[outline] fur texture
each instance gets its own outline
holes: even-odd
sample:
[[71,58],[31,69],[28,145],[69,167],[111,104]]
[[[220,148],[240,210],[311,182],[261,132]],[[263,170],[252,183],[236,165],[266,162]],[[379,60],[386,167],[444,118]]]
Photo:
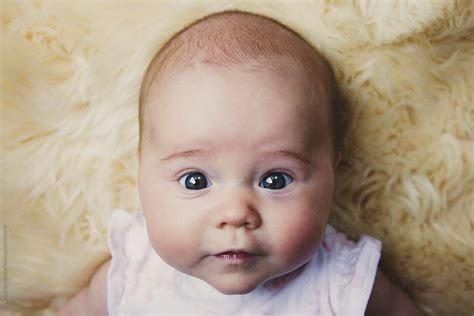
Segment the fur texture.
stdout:
[[333,65],[352,114],[346,154],[339,175],[331,223],[354,238],[365,232],[383,241],[382,266],[395,283],[405,288],[425,312],[432,315],[468,315],[474,310],[474,209],[474,148],[472,123],[474,116],[474,8],[473,1],[351,1],[320,0],[291,2],[261,1],[130,2],[94,1],[45,2],[41,1],[1,1],[1,167],[2,260],[2,308],[7,308],[7,315],[51,315],[69,297],[86,285],[98,266],[109,257],[106,236],[106,225],[112,210],[117,207],[139,212],[140,204],[136,188],[138,135],[137,106],[138,88],[145,68],[156,50],[172,33],[205,14],[228,9],[239,9],[273,17],[299,32],[324,54]]

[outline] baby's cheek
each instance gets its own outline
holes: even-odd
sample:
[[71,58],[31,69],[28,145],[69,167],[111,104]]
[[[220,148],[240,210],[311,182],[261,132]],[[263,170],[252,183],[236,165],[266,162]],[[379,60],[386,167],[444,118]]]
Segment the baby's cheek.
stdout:
[[158,254],[165,259],[165,257],[172,257],[175,249],[179,246],[180,242],[177,238],[176,229],[174,229],[168,225],[169,219],[163,214],[154,214],[147,217],[147,228],[150,241],[153,247]]
[[277,245],[277,251],[280,255],[282,259],[290,264],[300,264],[301,262],[306,260],[313,255],[315,250],[319,247],[324,233],[324,221],[317,218],[309,218],[305,217],[303,218],[294,218],[291,220],[287,220],[285,225],[279,231],[279,238],[280,242]]
[[176,216],[162,213],[158,216],[154,217],[152,223],[147,222],[147,228],[149,228],[149,237],[154,249],[160,256],[164,260],[169,264],[173,266],[181,266],[186,264],[186,259],[188,256],[191,238],[189,238],[189,234],[186,234],[186,228],[182,226],[183,221],[178,221]]

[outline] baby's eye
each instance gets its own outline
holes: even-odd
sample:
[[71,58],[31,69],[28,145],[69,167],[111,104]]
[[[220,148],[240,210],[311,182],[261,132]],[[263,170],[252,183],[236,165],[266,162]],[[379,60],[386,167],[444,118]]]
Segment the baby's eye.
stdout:
[[284,173],[280,172],[272,172],[264,177],[264,179],[260,182],[259,186],[268,189],[277,190],[282,189],[288,185],[293,182],[293,178],[290,176]]
[[184,175],[179,179],[179,183],[185,187],[186,189],[193,190],[200,190],[208,187],[208,185],[209,181],[207,179],[205,175],[204,175],[200,172],[192,172]]

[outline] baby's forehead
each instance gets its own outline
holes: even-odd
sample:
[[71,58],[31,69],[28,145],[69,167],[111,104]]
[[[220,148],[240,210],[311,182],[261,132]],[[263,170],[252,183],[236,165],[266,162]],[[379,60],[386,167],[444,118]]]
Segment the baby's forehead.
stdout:
[[[320,107],[326,104],[325,97],[330,94],[330,83],[324,75],[312,77],[302,70],[302,66],[295,63],[285,56],[270,56],[244,64],[228,66],[216,66],[211,64],[197,63],[192,66],[173,69],[161,83],[156,92],[150,94],[150,103],[153,103],[152,107],[157,107],[164,102],[163,97],[170,94],[181,95],[188,93],[192,90],[196,92],[194,88],[198,86],[204,89],[208,88],[210,94],[222,95],[222,90],[231,89],[235,94],[252,93],[256,96],[263,94],[277,98],[283,95],[291,95],[299,101],[295,106]],[[234,85],[226,85],[226,81],[232,81]],[[198,99],[194,99],[194,104],[198,103]]]
[[[245,63],[226,65],[215,65],[198,61],[191,65],[171,68],[167,70],[167,74],[163,76],[159,85],[153,86],[153,91],[149,94],[150,98],[155,105],[159,104],[159,98],[169,90],[169,86],[171,85],[185,93],[187,88],[196,84],[202,84],[202,80],[209,83],[214,75],[213,69],[222,73],[237,73],[241,75],[232,77],[236,80],[244,83],[249,80],[249,77],[258,76],[262,82],[277,78],[284,83],[278,88],[296,93],[308,99],[307,106],[321,106],[329,101],[333,84],[330,77],[324,69],[318,68],[308,71],[304,63],[299,63],[286,56],[269,55],[249,60]],[[219,93],[219,86],[215,80],[211,83],[215,85],[214,93]],[[299,82],[296,84],[284,84],[290,80]],[[278,95],[280,91],[275,87],[273,94]],[[219,80],[226,80],[225,77],[220,77]],[[235,91],[235,93],[241,93],[245,91]]]
[[[140,136],[142,136],[147,124],[150,112],[155,110],[156,103],[149,100],[156,100],[162,86],[174,74],[194,65],[201,63],[251,72],[260,71],[273,71],[285,77],[289,65],[293,65],[295,71],[302,77],[302,84],[311,95],[314,100],[313,105],[320,107],[324,104],[330,105],[333,93],[334,79],[330,65],[321,54],[298,34],[277,21],[262,16],[241,12],[222,12],[197,21],[173,36],[158,52],[149,64],[141,85],[139,105]],[[280,63],[274,61],[274,56],[279,57]]]
[[[322,122],[315,124],[319,120],[327,120],[325,105],[312,99],[311,92],[305,91],[304,80],[299,70],[294,67],[289,67],[287,62],[281,60],[271,72],[267,66],[253,71],[205,65],[200,65],[177,72],[163,85],[160,95],[153,101],[155,110],[149,115],[151,126],[159,127],[163,124],[168,127],[183,125],[182,118],[190,113],[201,124],[228,124],[234,121],[236,115],[242,114],[242,120],[243,124],[258,113],[265,113],[261,118],[267,121],[275,122],[275,127],[282,128],[288,127],[287,122],[292,117],[298,118],[298,124],[294,127],[301,127],[304,134],[310,133],[308,125],[325,126]],[[161,132],[155,134],[162,135],[162,128],[158,128]],[[223,114],[218,116],[215,112]],[[274,119],[280,117],[279,121]]]

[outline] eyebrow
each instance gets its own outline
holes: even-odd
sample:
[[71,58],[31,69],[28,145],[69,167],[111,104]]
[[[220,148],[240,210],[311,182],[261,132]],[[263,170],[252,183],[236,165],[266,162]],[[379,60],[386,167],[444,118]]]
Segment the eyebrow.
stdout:
[[[277,150],[275,151],[268,151],[263,153],[262,156],[274,155],[278,155],[286,158],[294,160],[304,165],[310,165],[311,163],[307,157],[302,154],[293,151],[287,150]],[[160,161],[164,162],[172,160],[181,158],[181,159],[195,156],[204,155],[208,155],[211,153],[201,149],[191,149],[193,150],[188,150],[174,153],[160,159]]]

